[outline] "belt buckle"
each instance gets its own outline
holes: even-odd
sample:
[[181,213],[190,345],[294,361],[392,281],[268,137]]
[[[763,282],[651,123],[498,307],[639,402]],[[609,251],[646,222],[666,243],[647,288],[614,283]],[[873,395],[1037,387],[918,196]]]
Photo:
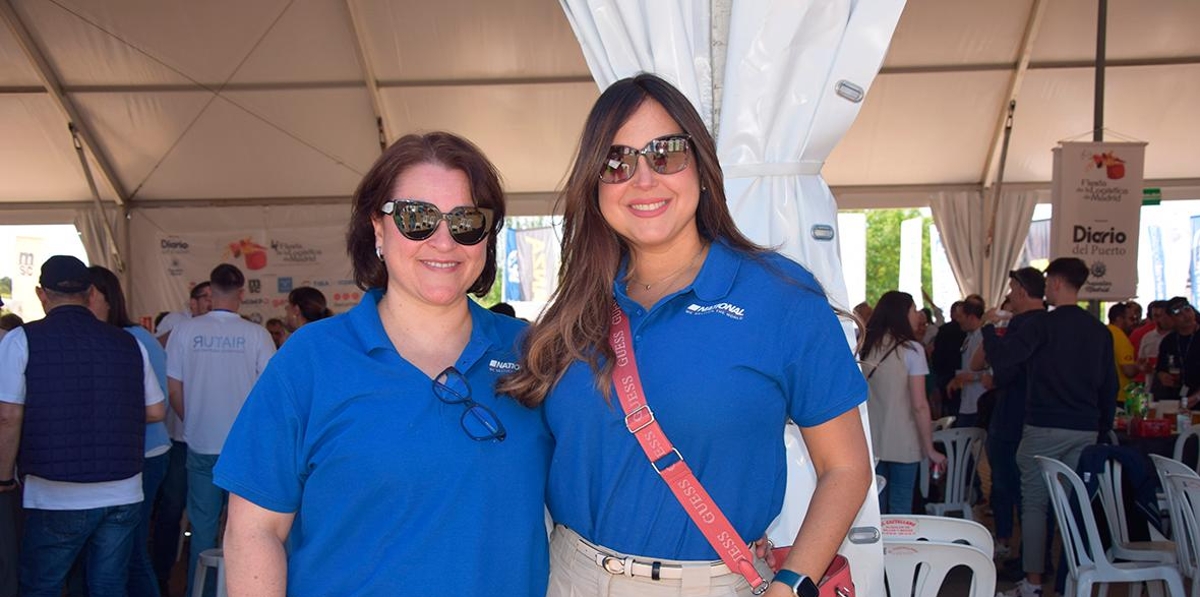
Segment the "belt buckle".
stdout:
[[611,574],[620,575],[625,573],[626,565],[625,559],[611,556],[605,556],[602,561],[602,567]]

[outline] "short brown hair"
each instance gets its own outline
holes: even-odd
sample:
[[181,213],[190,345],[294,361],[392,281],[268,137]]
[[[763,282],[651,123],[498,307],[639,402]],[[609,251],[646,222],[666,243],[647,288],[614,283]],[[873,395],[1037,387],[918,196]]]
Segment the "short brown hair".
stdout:
[[401,137],[383,153],[360,182],[352,201],[352,211],[347,238],[347,251],[351,259],[355,282],[361,289],[386,288],[388,279],[386,267],[376,254],[373,221],[382,216],[380,209],[389,198],[397,180],[409,169],[420,164],[434,164],[461,171],[466,175],[471,191],[471,200],[476,207],[491,208],[494,216],[488,238],[484,269],[468,291],[479,296],[485,296],[493,284],[496,274],[496,252],[497,234],[503,226],[505,214],[505,201],[499,175],[495,167],[477,146],[465,139],[451,133],[439,131],[421,135],[411,134]]

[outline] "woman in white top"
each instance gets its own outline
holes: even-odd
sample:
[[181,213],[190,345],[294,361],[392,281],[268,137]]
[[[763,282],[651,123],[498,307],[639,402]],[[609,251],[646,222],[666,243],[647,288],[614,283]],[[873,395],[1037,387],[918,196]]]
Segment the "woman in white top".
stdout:
[[886,478],[886,499],[879,500],[885,514],[909,514],[912,510],[913,494],[919,462],[925,457],[936,463],[944,462],[945,456],[934,450],[931,437],[931,420],[924,379],[929,371],[924,349],[913,333],[920,317],[911,295],[897,291],[889,291],[880,298],[867,325],[859,355],[869,386],[868,409],[873,447],[877,460],[876,473]]

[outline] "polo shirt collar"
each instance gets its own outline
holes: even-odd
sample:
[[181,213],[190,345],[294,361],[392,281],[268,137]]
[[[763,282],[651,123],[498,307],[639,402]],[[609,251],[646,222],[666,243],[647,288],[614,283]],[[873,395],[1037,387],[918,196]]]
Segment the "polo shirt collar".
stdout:
[[[368,353],[378,349],[395,351],[395,347],[388,337],[378,313],[378,305],[384,294],[381,289],[374,288],[367,290],[359,303],[347,313],[351,325]],[[492,346],[501,344],[491,313],[468,298],[468,307],[472,320],[471,336],[458,362],[468,364],[473,363],[485,354]]]

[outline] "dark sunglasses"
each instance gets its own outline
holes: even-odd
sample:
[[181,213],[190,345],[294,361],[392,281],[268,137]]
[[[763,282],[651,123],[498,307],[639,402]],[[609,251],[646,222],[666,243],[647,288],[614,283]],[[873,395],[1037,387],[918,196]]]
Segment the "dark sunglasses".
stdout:
[[504,441],[507,432],[495,412],[471,399],[471,389],[464,375],[453,367],[448,367],[433,380],[433,390],[438,399],[447,404],[464,406],[465,410],[460,420],[461,427],[470,438],[479,441]]
[[688,167],[690,151],[690,136],[683,134],[673,134],[651,140],[645,147],[640,150],[622,145],[611,146],[599,176],[601,182],[611,184],[624,182],[632,178],[637,169],[639,156],[645,156],[648,164],[654,172],[665,175],[678,173]]
[[407,199],[397,199],[385,202],[381,207],[382,213],[391,215],[400,233],[408,239],[418,241],[430,238],[434,233],[442,220],[446,220],[451,237],[460,245],[474,245],[482,241],[488,234],[493,217],[493,209],[471,206],[461,206],[444,213],[431,203]]

